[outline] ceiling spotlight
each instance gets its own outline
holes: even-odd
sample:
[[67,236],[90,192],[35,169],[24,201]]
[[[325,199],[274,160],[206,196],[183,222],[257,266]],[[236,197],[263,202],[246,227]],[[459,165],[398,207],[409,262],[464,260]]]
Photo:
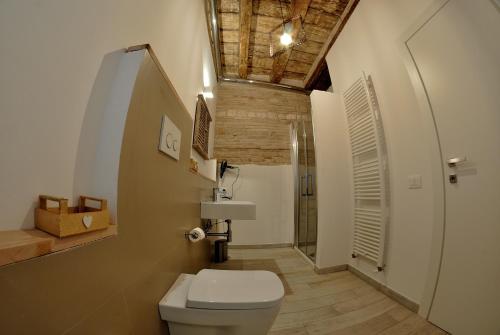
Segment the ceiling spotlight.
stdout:
[[292,43],[292,39],[291,35],[285,32],[280,37],[280,43],[286,46],[290,45]]
[[284,14],[281,0],[279,1],[282,23],[270,31],[269,34],[270,45],[269,49],[271,57],[277,57],[286,51],[305,42],[306,38],[302,16],[300,14],[293,17],[289,14],[294,12],[289,8],[287,16]]
[[299,15],[289,19],[285,19],[282,23],[274,28],[269,34],[270,44],[270,49],[269,47],[271,57],[276,57],[284,52],[289,49],[299,45],[306,41],[306,37],[302,17]]

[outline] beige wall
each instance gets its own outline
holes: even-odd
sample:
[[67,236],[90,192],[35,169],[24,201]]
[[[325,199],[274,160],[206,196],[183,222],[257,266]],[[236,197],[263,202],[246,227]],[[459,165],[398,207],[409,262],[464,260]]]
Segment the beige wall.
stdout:
[[[209,244],[207,240],[193,245],[184,239],[184,232],[200,224],[200,200],[210,199],[213,183],[188,171],[189,166],[192,119],[169,85],[165,81],[147,53],[138,75],[126,123],[120,163],[118,202],[119,235],[82,247],[0,268],[0,334],[167,334],[167,324],[159,319],[158,302],[181,272],[193,273],[209,263]],[[157,151],[161,117],[165,112],[182,132],[180,160],[176,161]]]
[[290,164],[290,140],[289,125],[293,120],[310,119],[310,98],[305,94],[261,87],[246,84],[228,83],[221,83],[218,88],[216,119],[216,131],[214,155],[219,159],[225,159],[234,164],[244,164],[277,165]]
[[[204,90],[204,80],[211,91],[216,84],[204,10],[204,0],[107,0],[71,0],[24,0],[20,1],[0,1],[0,43],[2,50],[0,57],[0,155],[1,159],[0,178],[0,230],[27,228],[33,227],[33,210],[38,194],[51,194],[72,198],[75,194],[75,171],[80,152],[82,124],[89,113],[107,97],[102,85],[112,79],[108,61],[116,52],[132,45],[151,43],[189,112],[194,115],[197,94]],[[200,161],[200,170],[211,171],[209,167]],[[213,113],[215,100],[207,101]]]
[[[373,273],[374,266],[361,260],[345,260],[366,274],[387,285],[394,290],[417,302],[421,301],[428,269],[432,234],[434,204],[429,150],[426,143],[423,139],[424,131],[417,100],[402,58],[399,49],[398,40],[420,14],[433,1],[389,0],[372,1],[362,0],[359,4],[333,47],[327,55],[328,66],[331,72],[334,94],[339,96],[365,71],[367,75],[371,75],[378,98],[387,141],[389,159],[391,204],[387,246],[386,269],[380,273]],[[423,179],[423,189],[408,189],[408,175],[421,174]],[[335,164],[341,164],[345,171],[347,162],[339,161]],[[351,178],[351,174],[345,173],[345,178]],[[346,123],[346,118],[336,121]],[[346,193],[341,188],[337,192]],[[344,209],[351,212],[350,206]],[[336,144],[346,146],[344,142]]]

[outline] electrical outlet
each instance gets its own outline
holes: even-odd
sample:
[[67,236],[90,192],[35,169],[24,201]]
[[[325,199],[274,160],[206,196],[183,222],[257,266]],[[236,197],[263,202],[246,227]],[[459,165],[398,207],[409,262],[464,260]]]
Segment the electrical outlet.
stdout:
[[422,188],[422,176],[420,175],[412,175],[408,176],[408,188],[411,189],[418,189]]

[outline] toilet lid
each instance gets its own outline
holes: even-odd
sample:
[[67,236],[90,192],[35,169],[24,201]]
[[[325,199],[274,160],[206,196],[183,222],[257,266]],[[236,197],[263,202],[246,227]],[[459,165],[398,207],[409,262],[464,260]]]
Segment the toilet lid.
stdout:
[[218,270],[204,269],[199,272],[193,280],[188,292],[187,303],[187,307],[191,308],[210,309],[253,309],[268,308],[275,305],[280,302],[284,294],[284,290],[283,285],[277,275],[268,271],[248,271]]

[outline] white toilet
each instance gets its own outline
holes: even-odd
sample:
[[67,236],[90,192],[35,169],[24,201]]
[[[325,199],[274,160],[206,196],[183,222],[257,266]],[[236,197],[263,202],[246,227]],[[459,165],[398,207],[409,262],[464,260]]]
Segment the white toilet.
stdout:
[[170,335],[266,335],[279,311],[284,293],[283,285],[277,275],[268,271],[240,271],[203,269],[197,275],[181,274],[173,285],[159,303],[159,309],[162,319],[167,321]]

